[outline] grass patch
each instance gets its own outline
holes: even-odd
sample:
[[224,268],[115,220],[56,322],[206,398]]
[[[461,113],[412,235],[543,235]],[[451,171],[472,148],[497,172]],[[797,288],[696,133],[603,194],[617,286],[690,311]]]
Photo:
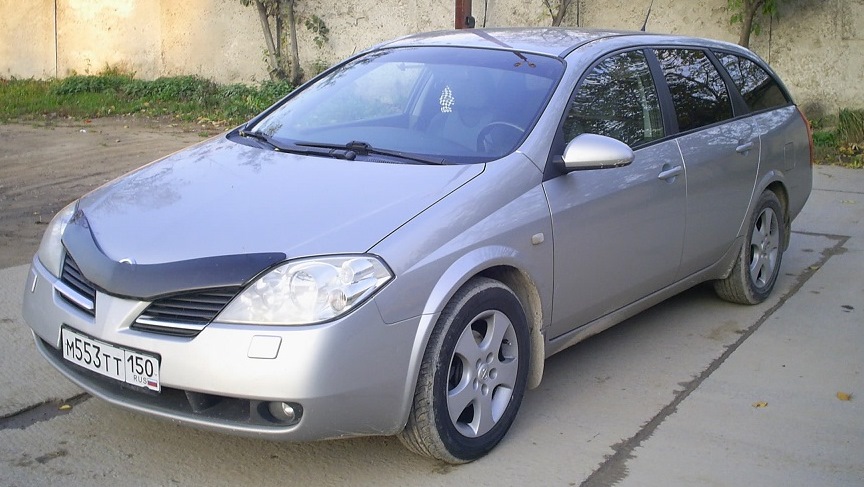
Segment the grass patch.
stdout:
[[840,109],[836,121],[836,127],[826,127],[827,123],[823,119],[810,124],[814,129],[813,137],[814,143],[816,164],[831,164],[860,169],[864,169],[864,110]]
[[837,135],[841,143],[849,144],[864,143],[864,110],[855,110],[843,109],[839,111],[837,131]]
[[44,80],[22,79],[0,79],[0,121],[41,119],[62,117],[89,118],[138,113],[156,116],[171,116],[184,121],[206,121],[226,126],[242,123],[292,91],[293,87],[290,83],[269,81],[253,86],[239,84],[223,85],[195,76],[165,77],[150,81],[135,79],[133,75],[124,73],[115,69],[106,68],[101,74],[93,76],[73,75],[63,79]]

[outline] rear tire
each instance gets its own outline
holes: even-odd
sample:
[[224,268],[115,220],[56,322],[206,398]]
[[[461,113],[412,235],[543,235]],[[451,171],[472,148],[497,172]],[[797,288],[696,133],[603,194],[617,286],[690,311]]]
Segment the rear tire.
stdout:
[[400,441],[413,452],[455,464],[470,462],[485,455],[501,441],[513,422],[525,391],[529,361],[528,330],[525,314],[516,295],[502,283],[488,278],[475,278],[458,291],[444,309],[432,333],[422,361],[412,407],[406,427],[399,435]]
[[760,197],[749,222],[749,229],[731,273],[726,279],[714,281],[715,291],[720,298],[732,302],[742,304],[757,304],[765,300],[770,294],[776,282],[782,258],[786,236],[785,218],[782,205],[772,191],[764,191]]

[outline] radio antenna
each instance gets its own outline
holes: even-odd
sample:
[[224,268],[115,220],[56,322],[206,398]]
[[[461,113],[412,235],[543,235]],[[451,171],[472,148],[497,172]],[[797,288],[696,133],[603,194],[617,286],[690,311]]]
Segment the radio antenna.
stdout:
[[640,30],[641,32],[645,32],[646,30],[648,20],[650,16],[651,11],[653,4],[653,0],[651,0],[651,2],[649,5],[648,11],[647,11],[644,23]]

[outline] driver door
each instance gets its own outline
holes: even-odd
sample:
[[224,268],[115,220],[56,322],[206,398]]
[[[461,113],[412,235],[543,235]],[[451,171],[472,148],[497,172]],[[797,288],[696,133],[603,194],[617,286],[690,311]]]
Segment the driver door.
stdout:
[[549,337],[554,338],[627,305],[672,283],[679,267],[683,245],[686,205],[686,184],[682,157],[674,140],[659,141],[665,134],[658,95],[644,52],[638,50],[612,55],[596,64],[578,86],[563,126],[564,139],[568,141],[582,133],[593,133],[613,137],[626,143],[634,149],[635,159],[628,167],[571,172],[548,180],[544,184],[552,216],[554,240],[554,281],[552,321]]

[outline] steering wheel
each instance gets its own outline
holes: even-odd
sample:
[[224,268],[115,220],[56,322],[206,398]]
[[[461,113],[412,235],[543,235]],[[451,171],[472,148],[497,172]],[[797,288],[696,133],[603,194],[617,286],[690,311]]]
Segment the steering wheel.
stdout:
[[490,154],[503,153],[502,148],[509,149],[522,135],[525,131],[525,129],[510,122],[494,121],[483,127],[478,134],[477,139],[477,149],[479,153]]

